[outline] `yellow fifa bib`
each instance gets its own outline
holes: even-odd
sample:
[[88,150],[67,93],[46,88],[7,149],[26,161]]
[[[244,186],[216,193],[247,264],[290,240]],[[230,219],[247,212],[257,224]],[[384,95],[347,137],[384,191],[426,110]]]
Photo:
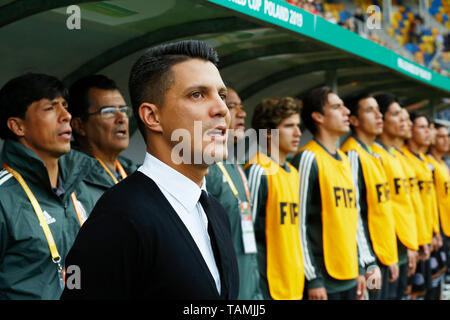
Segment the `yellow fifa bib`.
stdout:
[[417,183],[419,190],[423,206],[423,216],[424,230],[423,238],[426,242],[424,243],[431,243],[433,235],[433,221],[435,217],[436,204],[434,198],[435,195],[433,191],[434,189],[432,173],[425,159],[421,160],[407,149],[408,148],[403,148],[403,151],[410,164],[414,168],[416,175],[417,179]]
[[355,189],[352,178],[350,163],[347,157],[342,151],[338,150],[341,161],[335,159],[316,142],[312,140],[300,150],[309,150],[314,153],[318,168],[322,210],[322,225],[323,247],[324,260],[326,269],[329,275],[336,279],[341,280],[355,279],[358,275],[357,236],[357,230],[358,214],[356,204],[356,196]]
[[[446,236],[450,236],[450,176],[448,168],[445,163],[446,162],[436,160],[436,159],[428,156],[428,161],[433,165],[435,169],[434,174],[434,181],[436,196],[438,210],[440,221],[441,226],[443,231]],[[434,230],[436,234],[436,219],[435,221]]]
[[349,137],[341,148],[345,152],[352,150],[358,152],[364,178],[366,189],[366,198],[368,214],[368,225],[370,237],[374,251],[379,260],[385,265],[390,265],[398,262],[398,257],[397,244],[394,220],[390,198],[389,184],[383,167],[380,160],[366,151],[353,137]]
[[410,199],[413,206],[415,212],[418,243],[419,246],[430,243],[429,238],[427,234],[425,226],[424,207],[418,185],[417,181],[417,177],[415,167],[411,164],[409,159],[404,152],[406,147],[404,147],[401,152],[395,149],[394,150],[394,155],[399,157],[401,163],[405,173],[409,182]]
[[381,146],[374,144],[372,147],[372,151],[381,157],[383,166],[389,183],[392,209],[395,222],[395,228],[397,236],[403,245],[412,250],[418,250],[418,245],[416,219],[414,208],[413,208],[410,196],[409,180],[403,169],[399,155],[392,154],[387,151]]
[[288,163],[290,172],[287,172],[270,158],[260,152],[248,163],[258,163],[264,169],[268,184],[268,195],[266,203],[266,237],[267,259],[267,275],[269,290],[272,297],[277,300],[286,300],[290,299],[295,300],[302,299],[303,295],[304,281],[304,275],[303,258],[299,230],[299,177],[297,169]]

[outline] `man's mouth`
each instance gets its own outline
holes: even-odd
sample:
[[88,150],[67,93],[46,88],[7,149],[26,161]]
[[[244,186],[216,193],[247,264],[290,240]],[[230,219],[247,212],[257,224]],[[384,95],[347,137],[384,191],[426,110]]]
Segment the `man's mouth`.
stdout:
[[72,131],[71,129],[67,129],[67,130],[62,131],[57,135],[59,136],[65,139],[66,139],[70,140],[71,138]]
[[210,139],[214,141],[219,141],[221,142],[226,140],[226,126],[219,126],[215,128],[209,131],[208,131],[207,135],[212,138]]
[[115,133],[115,135],[121,138],[126,138],[128,135],[128,131],[125,129],[120,129],[122,130],[117,130]]

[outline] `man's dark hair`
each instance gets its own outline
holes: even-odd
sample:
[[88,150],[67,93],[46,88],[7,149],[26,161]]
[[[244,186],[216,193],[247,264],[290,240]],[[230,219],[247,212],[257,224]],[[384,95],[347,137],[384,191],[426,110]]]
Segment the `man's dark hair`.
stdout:
[[431,122],[432,122],[430,118],[430,117],[425,114],[418,112],[412,111],[414,112],[410,112],[410,119],[413,125],[415,125],[415,121],[419,118],[420,118],[424,117],[427,121],[428,126],[430,126]]
[[350,111],[350,115],[354,115],[354,116],[358,117],[358,110],[360,101],[368,98],[372,98],[374,96],[367,92],[358,92],[360,93],[355,93],[348,96],[344,99],[344,104]]
[[68,98],[68,90],[58,78],[44,74],[28,73],[27,74],[14,78],[7,82],[0,90],[0,138],[16,140],[17,138],[13,132],[7,127],[7,120],[12,117],[18,117],[24,119],[28,107],[33,103],[45,98],[51,100],[59,96],[67,100]]
[[79,79],[70,86],[69,93],[69,99],[68,103],[69,111],[74,118],[79,116],[82,120],[86,120],[88,117],[88,110],[90,106],[89,89],[94,88],[106,90],[118,90],[116,83],[111,79],[103,75],[90,75]]
[[154,47],[150,49],[136,61],[131,70],[129,81],[129,93],[134,115],[137,120],[139,130],[145,138],[144,126],[139,116],[139,107],[144,102],[149,102],[159,106],[163,106],[165,94],[172,86],[175,80],[174,75],[171,69],[174,65],[193,58],[197,58],[212,62],[216,67],[218,63],[218,54],[214,49],[202,41],[194,40],[187,40],[174,43],[165,44]]
[[436,130],[441,128],[443,127],[448,129],[448,128],[447,126],[437,122],[434,122],[434,125]]
[[383,117],[388,110],[391,104],[393,104],[395,102],[399,103],[400,106],[400,104],[398,98],[394,95],[390,93],[381,93],[374,96],[375,100],[376,99],[379,106],[379,109],[380,111],[383,115]]
[[303,105],[301,113],[301,118],[304,125],[313,135],[316,133],[317,129],[315,122],[312,117],[312,112],[318,112],[323,114],[323,108],[328,102],[328,96],[330,93],[334,93],[332,89],[326,86],[322,86],[314,89],[307,94],[303,101]]

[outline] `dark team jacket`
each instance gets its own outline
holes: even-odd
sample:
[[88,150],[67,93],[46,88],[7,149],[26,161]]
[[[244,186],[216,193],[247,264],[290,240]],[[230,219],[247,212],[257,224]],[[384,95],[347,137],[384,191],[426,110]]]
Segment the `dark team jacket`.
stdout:
[[70,289],[66,286],[61,299],[169,299],[173,300],[190,299],[237,299],[239,286],[238,269],[231,236],[230,225],[226,212],[213,197],[209,197],[212,208],[208,214],[208,228],[216,261],[221,277],[222,291],[220,297],[212,276],[199,250],[189,232],[179,217],[153,180],[138,171],[104,193],[97,203],[89,218],[81,229],[67,258],[67,266],[76,265],[81,269],[81,289]]

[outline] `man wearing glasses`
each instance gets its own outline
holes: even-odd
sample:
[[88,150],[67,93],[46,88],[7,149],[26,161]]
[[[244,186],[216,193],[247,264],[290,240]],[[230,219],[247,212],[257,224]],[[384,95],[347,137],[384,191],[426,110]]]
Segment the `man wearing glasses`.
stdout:
[[75,140],[74,147],[98,159],[97,169],[90,176],[90,182],[98,198],[109,188],[123,179],[129,174],[135,171],[136,167],[131,160],[118,155],[129,146],[129,118],[132,114],[132,110],[126,103],[115,82],[103,75],[91,75],[78,80],[70,87],[69,110],[73,117],[72,121],[73,133]]

